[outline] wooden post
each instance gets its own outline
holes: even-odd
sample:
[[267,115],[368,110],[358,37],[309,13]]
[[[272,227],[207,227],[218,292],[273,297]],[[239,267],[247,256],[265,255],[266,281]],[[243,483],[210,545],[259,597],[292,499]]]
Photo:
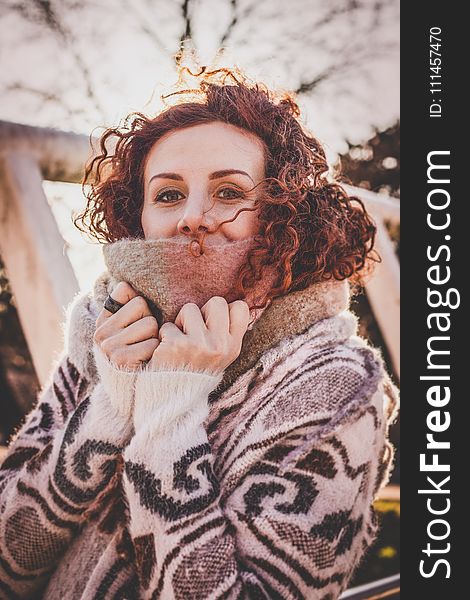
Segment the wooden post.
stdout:
[[27,155],[35,159],[42,174],[42,179],[75,183],[80,183],[84,173],[84,167],[92,152],[96,152],[98,141],[93,138],[93,150],[90,144],[89,138],[85,135],[48,128],[37,127],[0,120],[0,153]]
[[65,253],[65,245],[49,206],[42,187],[42,174],[35,159],[29,155],[13,153],[3,155],[0,164],[0,249],[14,294],[20,320],[40,383],[44,384],[48,377],[52,361],[60,351],[63,344],[62,324],[65,316],[64,310],[79,288],[73,269]]
[[379,326],[391,358],[396,377],[400,378],[400,266],[393,243],[384,224],[385,219],[395,224],[400,222],[400,203],[398,199],[393,198],[364,189],[342,184],[349,195],[357,196],[365,203],[366,207],[376,222],[377,232],[375,247],[380,255],[383,262],[376,265],[374,273],[365,286],[367,295],[376,320]]
[[376,265],[374,274],[366,284],[367,296],[388,349],[395,372],[398,378],[400,377],[400,268],[394,245],[388,234],[386,227],[381,220],[376,220],[377,229],[376,248],[381,257],[382,262]]

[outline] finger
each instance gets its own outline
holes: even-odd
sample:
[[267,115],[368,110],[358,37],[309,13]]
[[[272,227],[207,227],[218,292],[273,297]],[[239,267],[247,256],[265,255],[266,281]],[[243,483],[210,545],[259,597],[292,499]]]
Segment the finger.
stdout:
[[194,303],[187,303],[182,307],[177,316],[174,323],[182,332],[186,334],[190,333],[194,335],[203,335],[206,331],[206,327],[200,308]]
[[201,310],[207,328],[214,332],[229,332],[230,321],[229,306],[226,300],[220,296],[214,296],[208,300]]
[[160,328],[158,336],[160,341],[171,342],[180,339],[184,335],[180,328],[173,323],[169,322],[165,322]]
[[[125,305],[131,300],[138,295],[138,294],[128,282],[121,281],[113,289],[110,295],[113,299],[122,304]],[[96,325],[99,326],[107,319],[118,313],[112,313],[103,307],[100,313],[96,322]]]
[[242,338],[246,331],[250,320],[250,313],[248,304],[242,300],[238,300],[229,304],[230,328],[230,334],[236,337]]
[[[135,297],[139,295],[133,288],[130,284],[124,281],[120,281],[110,294],[111,297],[118,302],[125,305],[128,302]],[[105,309],[106,313],[110,316],[114,314],[109,311]]]
[[123,329],[118,333],[114,335],[112,339],[121,346],[133,344],[149,339],[158,339],[158,323],[154,316],[146,316],[131,324]]
[[150,360],[154,352],[160,343],[158,339],[154,338],[124,347],[117,347],[107,355],[110,361],[114,363],[119,368],[127,368],[134,369],[139,367],[143,363]]
[[97,320],[96,325],[95,340],[99,342],[104,339],[118,333],[123,329],[133,323],[147,316],[153,316],[145,300],[142,296],[136,296],[129,301],[116,313],[100,321],[100,316]]

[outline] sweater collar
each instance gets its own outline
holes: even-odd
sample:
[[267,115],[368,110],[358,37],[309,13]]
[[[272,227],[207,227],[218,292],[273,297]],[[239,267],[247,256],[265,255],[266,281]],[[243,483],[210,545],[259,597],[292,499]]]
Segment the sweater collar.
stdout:
[[[301,334],[318,321],[331,317],[349,308],[349,284],[345,281],[330,280],[310,285],[305,289],[289,293],[274,299],[265,310],[259,312],[251,329],[245,334],[240,355],[226,370],[220,388],[225,389],[238,377],[256,364],[264,352],[276,346],[284,339]],[[103,248],[107,269],[96,281],[94,287],[94,299],[96,303],[96,309],[100,311],[106,297],[113,289],[118,282],[124,280],[145,297],[153,311],[158,310],[158,298],[155,292],[155,280],[162,272],[161,267],[155,259],[155,244],[148,240],[138,240],[132,239],[108,244]],[[161,298],[161,288],[159,292]]]

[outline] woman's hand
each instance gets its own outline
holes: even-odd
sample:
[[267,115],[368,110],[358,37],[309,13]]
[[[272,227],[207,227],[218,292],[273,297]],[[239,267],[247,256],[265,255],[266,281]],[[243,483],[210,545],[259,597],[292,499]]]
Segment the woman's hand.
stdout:
[[143,297],[138,295],[136,291],[127,282],[120,282],[111,293],[112,298],[124,305],[120,310],[113,314],[103,308],[96,321],[96,328],[93,339],[96,344],[111,362],[115,364],[117,368],[136,370],[142,362],[148,361],[159,344],[158,333],[158,324]]
[[224,298],[214,295],[200,310],[195,303],[189,303],[184,305],[177,316],[174,323],[167,322],[162,325],[159,332],[160,343],[154,352],[148,365],[149,369],[171,368],[176,370],[180,368],[190,368],[195,371],[208,371],[214,373],[220,373],[237,358],[240,353],[243,337],[249,324],[250,316],[248,304],[240,300],[228,304]]

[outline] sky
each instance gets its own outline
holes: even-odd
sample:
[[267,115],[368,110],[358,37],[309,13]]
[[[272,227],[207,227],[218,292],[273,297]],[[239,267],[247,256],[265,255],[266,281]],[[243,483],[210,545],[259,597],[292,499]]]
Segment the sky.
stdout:
[[[117,125],[126,114],[135,110],[154,115],[160,107],[159,96],[169,91],[176,79],[175,58],[183,34],[189,31],[199,64],[222,66],[238,65],[252,78],[276,89],[295,91],[302,86],[307,90],[296,97],[302,112],[302,122],[324,145],[330,164],[339,153],[347,150],[347,140],[357,144],[373,135],[374,127],[387,128],[399,118],[399,4],[397,0],[277,0],[135,0],[128,2],[117,0],[30,0],[26,2],[3,0],[0,6],[0,119],[90,134],[96,127]],[[86,245],[71,224],[70,211],[84,203],[77,186],[46,184],[45,191],[69,249],[69,256],[83,288],[100,268],[97,247]]]

